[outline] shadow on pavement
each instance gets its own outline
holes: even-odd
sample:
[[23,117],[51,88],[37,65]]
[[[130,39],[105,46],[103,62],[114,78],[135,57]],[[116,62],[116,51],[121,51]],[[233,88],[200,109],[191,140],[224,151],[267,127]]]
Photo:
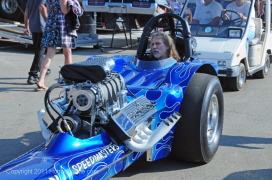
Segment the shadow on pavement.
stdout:
[[233,180],[237,179],[242,180],[271,180],[272,176],[272,169],[261,169],[257,170],[252,170],[236,172],[229,175],[225,178],[222,180]]
[[0,139],[0,141],[1,153],[2,153],[0,161],[0,166],[12,160],[13,159],[10,159],[11,156],[15,158],[16,158],[27,152],[44,142],[42,135],[40,131],[35,131],[37,132],[32,132],[24,134],[24,136],[16,139]]

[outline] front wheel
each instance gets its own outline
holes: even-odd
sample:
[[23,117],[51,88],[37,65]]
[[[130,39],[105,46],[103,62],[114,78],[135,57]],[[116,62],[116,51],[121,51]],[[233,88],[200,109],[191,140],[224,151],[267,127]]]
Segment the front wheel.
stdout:
[[211,161],[215,154],[218,148],[222,132],[223,126],[223,119],[224,107],[223,92],[218,77],[206,74],[196,73],[192,78],[187,88],[181,107],[180,111],[182,116],[178,122],[176,126],[174,139],[173,143],[172,154],[176,159],[185,161],[201,163],[207,163]]
[[237,91],[241,90],[245,83],[246,79],[246,71],[245,67],[243,63],[240,63],[239,66],[239,75],[236,77],[232,77],[227,79],[227,87],[228,89],[233,91]]

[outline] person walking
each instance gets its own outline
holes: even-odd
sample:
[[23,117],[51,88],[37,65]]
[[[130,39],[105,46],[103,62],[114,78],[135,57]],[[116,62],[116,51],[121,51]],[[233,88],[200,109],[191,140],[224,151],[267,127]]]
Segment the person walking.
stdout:
[[80,16],[83,14],[83,10],[77,0],[46,0],[47,6],[46,4],[48,14],[46,13],[44,14],[44,18],[46,21],[45,29],[43,34],[41,43],[42,47],[47,48],[47,52],[43,60],[42,60],[40,76],[35,91],[47,90],[48,89],[45,85],[45,78],[46,72],[49,67],[52,60],[56,53],[56,48],[60,46],[63,50],[64,58],[64,64],[68,64],[72,63],[72,51],[75,47],[75,43],[77,36],[76,29],[73,29],[73,31],[67,31],[68,27],[65,17],[71,10],[76,16]]
[[[46,49],[41,47],[41,42],[43,31],[45,26],[45,22],[42,16],[42,14],[47,13],[44,11],[45,9],[46,0],[28,0],[25,11],[24,18],[24,22],[25,26],[24,33],[25,34],[29,36],[32,35],[32,38],[35,55],[34,56],[30,70],[28,74],[29,74],[27,81],[28,84],[36,84],[38,81],[38,74],[40,71],[41,64],[45,50]],[[41,9],[41,11],[38,10]]]

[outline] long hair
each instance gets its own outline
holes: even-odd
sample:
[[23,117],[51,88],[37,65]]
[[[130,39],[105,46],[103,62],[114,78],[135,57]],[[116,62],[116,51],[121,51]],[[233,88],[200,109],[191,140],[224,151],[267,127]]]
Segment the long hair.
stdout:
[[[167,52],[168,57],[171,57],[177,60],[178,62],[180,59],[180,57],[178,53],[175,45],[173,40],[169,35],[162,31],[157,31],[153,32],[150,36],[151,40],[155,37],[156,37],[163,40],[163,43],[168,47],[169,47],[168,51]],[[154,59],[156,58],[154,56],[151,50],[149,58]]]

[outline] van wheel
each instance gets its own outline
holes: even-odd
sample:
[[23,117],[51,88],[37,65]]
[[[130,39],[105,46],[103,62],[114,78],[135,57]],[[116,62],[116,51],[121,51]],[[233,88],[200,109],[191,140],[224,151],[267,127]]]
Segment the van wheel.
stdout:
[[177,122],[176,127],[174,134],[174,138],[172,150],[172,156],[176,159],[185,161],[201,163],[204,164],[210,162],[214,156],[218,148],[222,132],[223,126],[223,115],[224,111],[223,92],[218,77],[206,74],[196,73],[192,78],[186,91],[181,107],[180,112],[182,116],[180,120]]
[[19,21],[23,20],[25,8],[26,6],[27,0],[0,0],[0,13],[1,17],[10,20]]
[[253,74],[253,77],[259,79],[265,78],[268,74],[270,67],[270,55],[268,54],[267,53],[265,63],[263,69]]
[[237,91],[241,90],[245,83],[246,79],[246,71],[245,67],[243,63],[240,63],[239,66],[239,75],[236,77],[232,77],[227,79],[227,87],[228,89],[233,91]]

